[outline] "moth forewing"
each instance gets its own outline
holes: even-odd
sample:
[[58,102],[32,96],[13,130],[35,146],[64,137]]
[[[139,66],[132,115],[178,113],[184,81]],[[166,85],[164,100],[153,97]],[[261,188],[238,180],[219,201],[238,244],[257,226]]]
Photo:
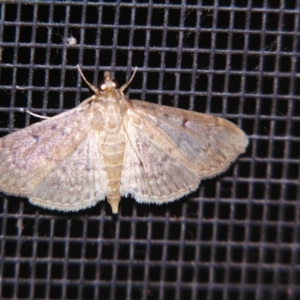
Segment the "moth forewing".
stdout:
[[76,108],[8,135],[0,139],[0,190],[8,194],[28,197],[32,203],[46,208],[64,211],[74,211],[90,207],[107,198],[113,213],[117,213],[121,197],[130,195],[139,202],[160,204],[176,200],[196,189],[202,179],[212,177],[226,170],[239,154],[243,153],[248,143],[248,139],[242,130],[229,121],[213,116],[135,100],[127,100],[123,93],[133,78],[118,90],[108,71],[104,73],[104,81],[98,88],[89,83],[78,66],[79,73],[95,94],[84,101]]
[[126,144],[124,159],[124,166],[121,184],[121,195],[125,196],[131,194],[138,202],[157,203],[163,203],[175,200],[189,193],[197,188],[201,179],[215,176],[227,169],[231,162],[235,160],[240,153],[244,152],[248,142],[246,135],[234,124],[226,120],[204,114],[138,101],[132,101],[134,107],[128,110],[129,120],[125,125],[130,143]]

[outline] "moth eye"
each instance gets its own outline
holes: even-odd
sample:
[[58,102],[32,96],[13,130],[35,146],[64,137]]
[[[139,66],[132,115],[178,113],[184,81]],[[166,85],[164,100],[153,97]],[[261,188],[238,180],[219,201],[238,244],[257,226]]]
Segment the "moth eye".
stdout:
[[107,87],[105,83],[101,84],[100,85],[100,90],[104,91],[106,88]]
[[116,81],[112,80],[113,86],[114,88],[118,88],[119,85],[118,84]]
[[112,86],[114,88],[118,88],[118,83],[116,81],[110,80],[108,81],[102,81],[99,85],[101,91],[102,91],[106,90],[107,86]]

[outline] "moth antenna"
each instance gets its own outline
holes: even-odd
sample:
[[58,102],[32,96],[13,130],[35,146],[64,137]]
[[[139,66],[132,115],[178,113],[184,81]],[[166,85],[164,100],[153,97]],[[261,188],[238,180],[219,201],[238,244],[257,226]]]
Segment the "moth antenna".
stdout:
[[131,77],[128,82],[123,85],[119,88],[119,91],[123,92],[130,84],[132,81],[136,73],[137,69],[137,67],[135,67],[134,71]]
[[23,110],[22,108],[22,111],[27,113],[33,116],[43,119],[49,119],[50,117],[39,115],[32,112],[24,108]]
[[88,81],[83,74],[83,73],[79,65],[77,65],[77,68],[81,76],[86,83],[93,92],[97,95],[99,95],[99,89],[95,87],[95,86],[88,82]]

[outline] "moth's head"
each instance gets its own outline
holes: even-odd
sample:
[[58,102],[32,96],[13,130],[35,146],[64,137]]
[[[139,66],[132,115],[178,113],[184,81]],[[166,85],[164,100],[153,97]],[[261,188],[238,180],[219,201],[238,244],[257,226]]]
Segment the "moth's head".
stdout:
[[118,85],[117,84],[111,77],[111,73],[107,70],[104,74],[104,81],[99,84],[99,89],[93,85],[89,83],[83,74],[79,65],[77,65],[77,68],[83,79],[87,84],[92,91],[98,96],[100,94],[105,97],[114,97],[114,95],[123,95],[123,91],[128,87],[132,80],[136,72],[137,68],[135,68],[134,72],[129,81],[123,85],[118,89]]
[[118,84],[111,78],[111,73],[109,71],[105,71],[107,72],[104,72],[104,80],[100,83],[99,87],[100,91],[112,91],[118,88]]

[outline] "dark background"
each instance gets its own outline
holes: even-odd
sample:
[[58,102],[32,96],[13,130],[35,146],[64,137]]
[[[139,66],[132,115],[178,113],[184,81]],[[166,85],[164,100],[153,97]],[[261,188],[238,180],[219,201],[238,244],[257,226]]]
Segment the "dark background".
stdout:
[[[299,173],[300,143],[299,16],[300,1],[258,0],[204,0],[200,1],[142,1],[68,2],[26,2],[0,1],[0,136],[41,120],[22,112],[20,108],[27,108],[36,113],[51,116],[74,107],[91,94],[76,70],[76,63],[81,65],[87,78],[95,84],[102,80],[103,70],[110,70],[121,85],[128,79],[134,67],[139,67],[136,76],[127,93],[128,97],[208,113],[231,120],[245,131],[251,141],[247,150],[227,172],[213,179],[203,181],[198,190],[179,201],[162,206],[137,204],[133,199],[122,199],[119,216],[114,218],[107,203],[102,202],[92,208],[75,213],[62,213],[39,208],[29,204],[27,199],[0,195],[0,299],[212,299],[245,300],[260,299],[300,299],[300,293],[300,194]],[[69,45],[67,39],[72,36],[76,38],[77,45]]]

